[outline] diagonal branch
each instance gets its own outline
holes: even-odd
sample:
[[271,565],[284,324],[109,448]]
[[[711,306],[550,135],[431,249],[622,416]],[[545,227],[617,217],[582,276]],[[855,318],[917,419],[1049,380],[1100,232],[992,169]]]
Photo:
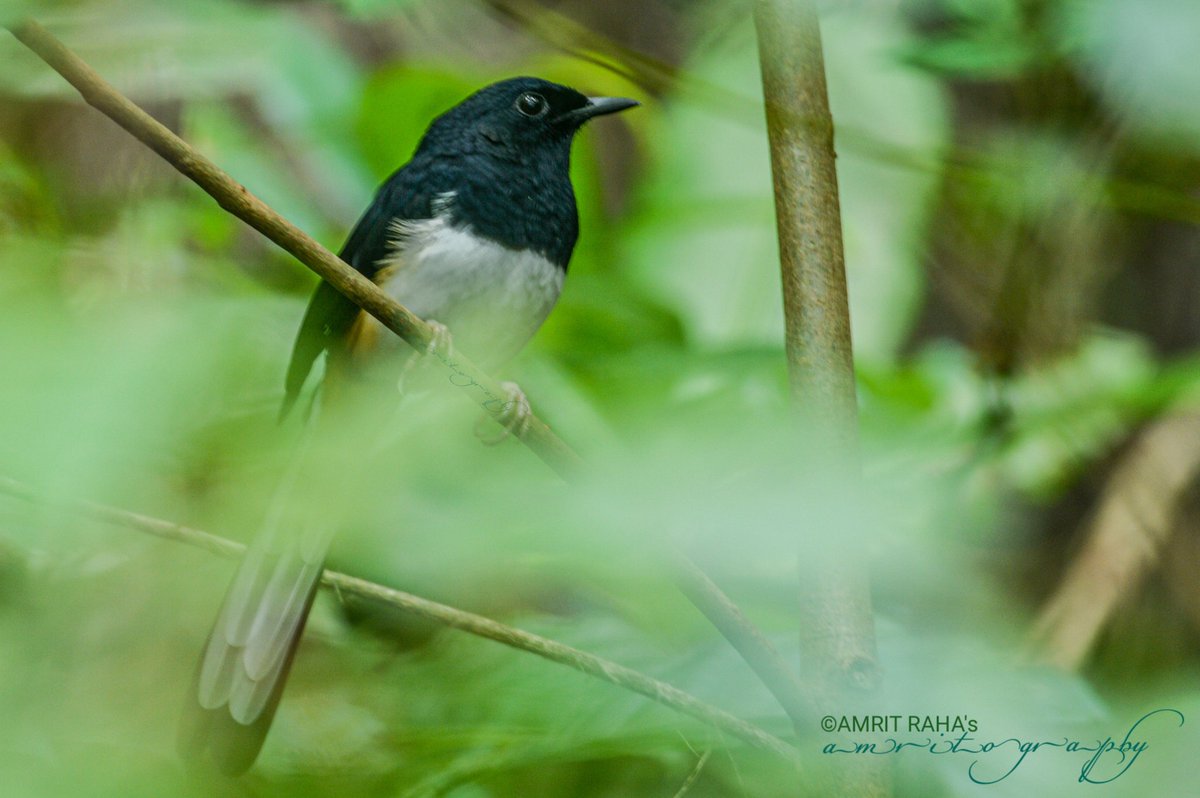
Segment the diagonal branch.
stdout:
[[[426,323],[303,231],[298,229],[199,152],[119,92],[39,24],[28,19],[10,28],[11,33],[72,84],[86,101],[144,143],[216,200],[222,208],[241,219],[300,261],[416,349],[425,352],[432,339],[432,330]],[[441,359],[451,383],[459,387],[493,417],[500,417],[509,399],[500,384],[456,350]],[[578,455],[535,415],[520,439],[556,472],[567,475],[581,464]]]
[[1142,433],[1108,478],[1093,517],[1088,521],[1083,546],[1067,568],[1053,595],[1047,600],[1031,630],[1026,645],[1029,659],[1072,671],[1082,667],[1117,610],[1134,596],[1148,573],[1160,560],[1174,530],[1177,506],[1200,471],[1200,418],[1193,414],[1179,414],[1160,419]]
[[[325,570],[321,582],[340,593],[374,601],[418,616],[558,663],[646,697],[761,749],[775,754],[800,767],[799,752],[785,741],[672,685],[611,661],[566,645],[469,612],[346,574]],[[161,519],[85,500],[50,497],[19,481],[0,476],[0,492],[32,503],[56,506],[95,519],[197,547],[226,558],[236,559],[244,553],[243,545],[204,531]]]
[[791,720],[798,736],[802,734],[807,721],[811,721],[819,716],[817,709],[806,694],[795,673],[775,647],[706,573],[684,554],[675,556],[676,584],[693,605],[698,609],[742,657],[772,693]]

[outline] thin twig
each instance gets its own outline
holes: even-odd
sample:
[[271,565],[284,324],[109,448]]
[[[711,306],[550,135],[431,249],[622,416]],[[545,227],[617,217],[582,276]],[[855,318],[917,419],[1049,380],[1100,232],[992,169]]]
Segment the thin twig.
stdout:
[[[349,575],[327,570],[322,577],[323,584],[341,593],[371,600],[553,661],[641,695],[790,761],[799,767],[799,754],[796,748],[777,737],[673,686],[627,667],[549,639],[440,603]],[[244,551],[245,546],[202,530],[86,500],[57,498],[42,494],[25,483],[0,476],[0,492],[31,502],[64,508],[88,517],[198,547],[223,557],[237,559]]]
[[[73,85],[87,102],[143,142],[217,201],[222,208],[244,221],[299,260],[416,349],[426,351],[434,333],[426,323],[354,269],[295,226],[100,77],[92,68],[33,20],[26,20],[10,28],[11,33]],[[508,400],[503,387],[456,350],[442,360],[451,383],[459,387],[494,418],[502,416]],[[558,473],[567,475],[581,465],[578,455],[537,417],[531,417],[528,427],[519,438]]]
[[815,709],[810,704],[795,674],[774,646],[744,614],[738,606],[714,583],[710,577],[685,555],[678,555],[675,559],[677,584],[689,601],[700,610],[750,666],[772,693],[788,715],[798,736],[813,718],[819,717]]
[[711,749],[705,751],[691,771],[673,798],[683,798],[690,790],[702,771],[711,756]]

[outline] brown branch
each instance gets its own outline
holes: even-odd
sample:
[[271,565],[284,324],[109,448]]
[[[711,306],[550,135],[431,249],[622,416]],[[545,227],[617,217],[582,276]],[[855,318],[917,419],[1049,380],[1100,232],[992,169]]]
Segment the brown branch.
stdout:
[[1172,530],[1160,556],[1163,579],[1175,604],[1187,617],[1196,631],[1200,631],[1200,586],[1195,575],[1200,572],[1200,535],[1195,534],[1200,527],[1200,468],[1195,468],[1191,474],[1190,483],[1181,492],[1174,508]]
[[[215,199],[222,208],[241,219],[296,258],[420,352],[426,350],[432,338],[431,327],[369,280],[284,218],[179,137],[111,86],[84,62],[36,22],[28,20],[9,28],[13,35],[45,61],[79,91],[84,100],[132,134]],[[456,351],[442,359],[451,383],[458,386],[494,418],[504,413],[508,397],[497,381],[485,374],[465,356]],[[559,474],[569,474],[581,464],[577,454],[535,416],[520,439]]]
[[[666,683],[627,667],[549,639],[440,603],[339,572],[325,570],[322,583],[340,593],[374,601],[418,616],[558,663],[646,697],[761,749],[777,755],[800,767],[799,753],[795,747],[767,732]],[[238,559],[244,552],[243,545],[198,529],[90,501],[45,496],[24,483],[0,476],[0,492],[29,502],[61,507],[91,518],[195,546],[227,558]]]
[[742,612],[738,606],[712,581],[710,577],[686,556],[680,554],[676,559],[676,583],[690,602],[700,610],[750,666],[775,697],[791,720],[797,736],[801,736],[819,714],[816,707],[810,705],[802,687],[795,674],[774,646]]
[[[857,409],[834,146],[833,120],[829,110],[819,24],[813,0],[756,0],[754,10],[771,156],[783,288],[789,377],[794,399],[808,421],[804,432],[826,459],[829,471],[849,481],[857,480]],[[800,629],[804,686],[811,692],[809,703],[822,705],[835,712],[875,693],[879,683],[867,567],[852,550],[824,551],[818,546],[806,552],[800,592]],[[837,774],[837,794],[859,798],[891,794],[887,763],[863,761]]]
[[1046,602],[1029,635],[1029,655],[1037,661],[1073,671],[1084,664],[1095,643],[1116,610],[1134,594],[1148,570],[1157,563],[1174,527],[1176,508],[1200,470],[1200,418],[1191,414],[1166,417],[1144,431],[1108,478],[1100,502],[1086,530],[1083,547],[1070,564],[1053,596]]

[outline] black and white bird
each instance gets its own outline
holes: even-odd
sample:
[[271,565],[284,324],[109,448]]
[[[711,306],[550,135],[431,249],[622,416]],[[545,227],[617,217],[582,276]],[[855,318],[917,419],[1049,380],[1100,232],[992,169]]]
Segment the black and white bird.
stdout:
[[[454,344],[487,369],[514,356],[541,326],[557,300],[578,235],[578,213],[568,170],[573,136],[587,120],[636,106],[635,100],[587,96],[565,86],[523,76],[484,87],[433,121],[410,161],[383,184],[345,243],[339,256],[425,320],[440,323],[454,335]],[[306,536],[268,522],[240,564],[199,663],[180,738],[181,749],[188,758],[207,760],[227,775],[242,773],[254,763],[273,718],[323,569],[329,534],[325,529]],[[391,349],[402,352],[402,343],[327,283],[320,284],[307,307],[287,370],[282,415],[292,408],[319,356],[327,352],[326,385],[339,373],[360,363],[387,361],[381,354]],[[524,399],[515,391],[513,406],[520,409]]]

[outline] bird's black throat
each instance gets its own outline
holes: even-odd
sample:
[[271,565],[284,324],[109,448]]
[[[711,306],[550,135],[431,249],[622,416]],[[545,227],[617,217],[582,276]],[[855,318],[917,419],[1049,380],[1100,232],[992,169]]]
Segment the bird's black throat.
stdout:
[[[442,207],[452,223],[514,250],[533,250],[566,271],[578,234],[578,215],[575,197],[569,176],[570,137],[548,142],[531,152],[518,152],[504,144],[485,140],[465,153],[418,152],[401,177],[407,183],[418,179],[425,188],[427,205],[419,209],[421,217],[430,217]],[[440,198],[453,196],[448,202],[441,203]]]

